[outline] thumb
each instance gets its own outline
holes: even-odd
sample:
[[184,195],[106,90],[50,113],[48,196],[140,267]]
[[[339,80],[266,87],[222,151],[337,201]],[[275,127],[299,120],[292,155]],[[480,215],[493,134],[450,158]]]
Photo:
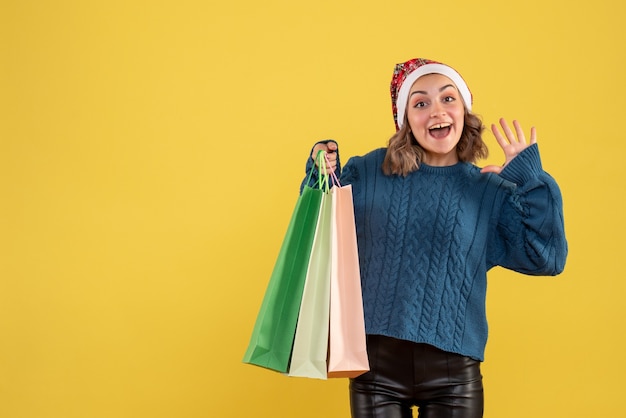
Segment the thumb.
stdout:
[[490,165],[483,168],[482,168],[480,172],[483,173],[493,173],[498,174],[502,171],[502,167],[495,165]]
[[329,152],[333,152],[337,150],[338,149],[338,145],[337,143],[333,141],[329,141],[327,144],[327,148]]

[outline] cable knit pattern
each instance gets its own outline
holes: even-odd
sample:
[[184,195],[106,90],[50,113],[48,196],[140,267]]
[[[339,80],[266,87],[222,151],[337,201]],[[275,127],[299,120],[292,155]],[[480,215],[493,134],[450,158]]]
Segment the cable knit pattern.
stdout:
[[466,162],[447,167],[434,167],[422,164],[421,168],[405,177],[384,175],[381,168],[386,149],[378,149],[362,157],[352,157],[341,173],[341,184],[352,184],[360,261],[366,332],[433,345],[443,350],[460,354],[482,361],[487,338],[487,325],[485,309],[487,271],[494,266],[500,266],[524,273],[538,275],[555,275],[563,270],[567,254],[567,247],[563,224],[562,201],[558,185],[542,168],[537,146],[533,145],[524,151],[509,164],[500,175],[481,174],[479,168]]

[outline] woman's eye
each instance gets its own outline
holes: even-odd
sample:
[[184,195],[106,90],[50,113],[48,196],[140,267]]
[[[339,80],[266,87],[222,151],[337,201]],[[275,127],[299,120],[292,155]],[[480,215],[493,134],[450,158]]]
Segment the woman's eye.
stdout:
[[452,102],[456,100],[453,96],[448,96],[444,98],[444,101],[447,102]]
[[419,101],[414,104],[415,109],[416,108],[421,108],[426,106],[426,102],[423,101]]

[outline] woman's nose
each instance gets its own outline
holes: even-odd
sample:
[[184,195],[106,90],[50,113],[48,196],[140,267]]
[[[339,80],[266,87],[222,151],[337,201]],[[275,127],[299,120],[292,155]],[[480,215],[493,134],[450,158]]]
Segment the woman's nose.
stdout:
[[435,101],[431,107],[431,117],[433,117],[440,116],[445,114],[445,111],[441,103]]

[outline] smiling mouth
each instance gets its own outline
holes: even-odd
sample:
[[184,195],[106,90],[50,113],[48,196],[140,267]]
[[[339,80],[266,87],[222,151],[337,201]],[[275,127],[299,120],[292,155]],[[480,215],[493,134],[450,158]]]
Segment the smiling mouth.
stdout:
[[431,136],[437,139],[441,139],[446,137],[449,133],[451,129],[451,124],[449,123],[440,123],[429,128],[429,132]]

